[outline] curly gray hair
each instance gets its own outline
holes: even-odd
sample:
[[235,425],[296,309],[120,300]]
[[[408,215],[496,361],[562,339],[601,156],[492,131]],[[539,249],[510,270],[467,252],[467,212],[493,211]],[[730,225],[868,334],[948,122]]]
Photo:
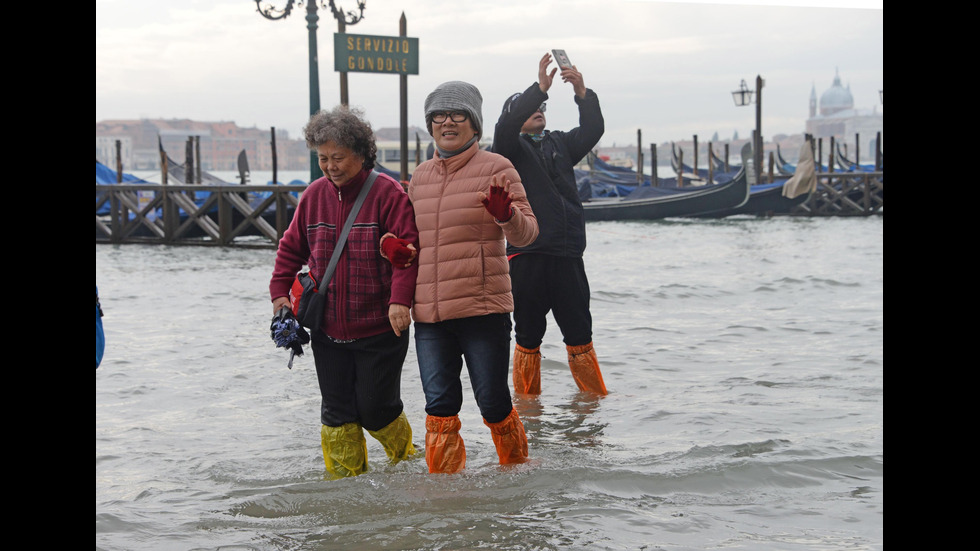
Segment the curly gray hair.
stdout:
[[363,159],[363,169],[374,169],[377,156],[377,147],[374,134],[370,124],[365,120],[363,110],[340,105],[329,111],[322,110],[312,115],[308,123],[303,130],[307,146],[312,150],[330,141],[348,149]]

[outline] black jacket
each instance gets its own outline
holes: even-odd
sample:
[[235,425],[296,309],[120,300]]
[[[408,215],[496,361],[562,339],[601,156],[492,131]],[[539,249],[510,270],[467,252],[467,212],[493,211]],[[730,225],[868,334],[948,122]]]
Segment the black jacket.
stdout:
[[508,158],[518,171],[540,229],[539,237],[528,247],[515,247],[508,243],[507,254],[531,252],[570,257],[582,257],[586,246],[585,219],[573,167],[581,161],[598,142],[605,130],[597,95],[589,88],[584,99],[573,96],[579,107],[579,127],[567,132],[559,131],[545,131],[545,137],[538,143],[520,134],[520,129],[526,121],[548,97],[535,82],[521,94],[516,94],[507,100],[495,128],[492,150]]

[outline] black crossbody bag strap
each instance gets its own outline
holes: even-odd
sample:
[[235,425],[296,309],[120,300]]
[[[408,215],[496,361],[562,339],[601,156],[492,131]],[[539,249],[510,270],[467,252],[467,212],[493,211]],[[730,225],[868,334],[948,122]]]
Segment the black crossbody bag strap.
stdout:
[[351,212],[346,221],[325,272],[323,276],[322,281],[318,287],[317,292],[326,294],[327,284],[331,279],[355,219],[379,173],[376,171],[372,170],[356,199]]

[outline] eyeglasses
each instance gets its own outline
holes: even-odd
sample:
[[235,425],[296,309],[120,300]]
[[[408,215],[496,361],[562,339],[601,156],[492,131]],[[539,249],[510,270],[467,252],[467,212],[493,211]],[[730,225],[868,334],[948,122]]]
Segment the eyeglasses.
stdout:
[[546,104],[544,101],[540,106],[538,110],[539,111],[543,113],[546,112]]
[[447,112],[431,113],[431,119],[433,123],[444,123],[447,118],[451,118],[452,122],[461,123],[467,120],[468,116],[466,112],[458,111],[451,112]]

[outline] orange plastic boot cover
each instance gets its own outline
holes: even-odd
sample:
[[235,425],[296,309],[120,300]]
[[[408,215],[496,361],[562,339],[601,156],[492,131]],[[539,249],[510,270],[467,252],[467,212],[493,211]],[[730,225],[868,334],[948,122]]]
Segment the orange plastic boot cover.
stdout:
[[540,373],[541,358],[540,351],[540,346],[531,349],[525,348],[516,343],[513,360],[513,370],[512,374],[514,393],[537,395],[541,394]]
[[607,393],[592,342],[585,345],[573,346],[566,346],[568,353],[568,361],[574,379],[580,391],[591,392],[604,395]]
[[449,474],[461,471],[465,466],[466,455],[464,443],[459,433],[461,423],[458,416],[444,417],[433,416],[429,415],[426,419],[426,439],[425,454],[428,467],[430,473],[445,473]]
[[490,428],[493,441],[497,451],[500,464],[522,463],[528,460],[528,445],[525,430],[516,410],[512,409],[510,413],[504,420],[494,423],[489,423],[484,419],[484,424]]

